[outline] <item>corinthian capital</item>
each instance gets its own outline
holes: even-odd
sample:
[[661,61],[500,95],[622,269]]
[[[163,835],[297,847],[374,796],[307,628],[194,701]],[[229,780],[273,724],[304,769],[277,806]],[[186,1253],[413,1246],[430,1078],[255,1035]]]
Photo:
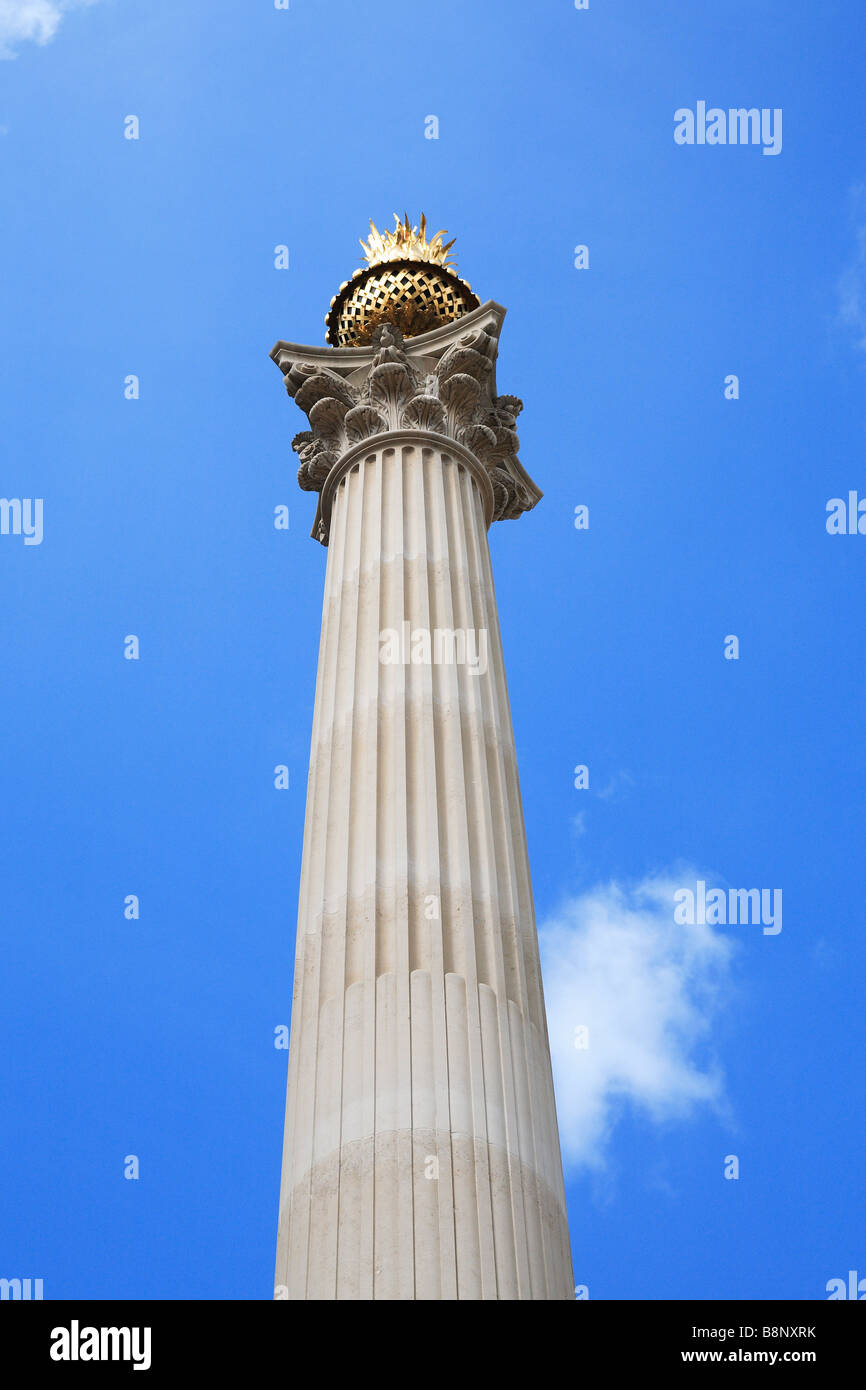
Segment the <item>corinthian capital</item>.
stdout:
[[[310,428],[296,435],[292,446],[299,457],[298,485],[321,494],[330,474],[358,444],[396,432],[414,432],[442,442],[453,440],[471,453],[489,476],[493,495],[493,520],[512,519],[535,506],[542,494],[519,462],[516,419],[523,406],[518,397],[496,394],[495,365],[505,309],[491,301],[454,321],[406,340],[397,325],[385,321],[373,329],[370,343],[361,347],[321,348],[278,342],[270,355],[283,374],[287,392],[308,417]],[[320,503],[312,535],[327,546],[328,524]]]

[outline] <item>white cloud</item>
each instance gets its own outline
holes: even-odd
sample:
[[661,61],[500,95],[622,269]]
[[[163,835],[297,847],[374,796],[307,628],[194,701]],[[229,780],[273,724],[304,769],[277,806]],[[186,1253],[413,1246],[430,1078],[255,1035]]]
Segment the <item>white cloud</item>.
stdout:
[[634,778],[627,772],[622,770],[613,774],[605,786],[597,790],[596,794],[602,799],[607,800],[618,796],[624,790],[634,785]]
[[95,2],[93,0],[0,0],[0,59],[16,58],[15,45],[32,40],[41,45],[48,43],[54,36],[66,11]]
[[[608,1142],[618,1114],[629,1104],[654,1122],[686,1117],[698,1106],[723,1107],[723,1077],[709,1049],[712,1021],[731,993],[730,961],[736,945],[711,925],[680,926],[673,921],[675,889],[699,876],[685,869],[675,878],[657,876],[628,889],[615,884],[600,886],[567,902],[540,930],[546,1000],[563,1156],[567,1167],[603,1167]],[[588,1047],[575,1047],[576,1028],[588,1028]]]

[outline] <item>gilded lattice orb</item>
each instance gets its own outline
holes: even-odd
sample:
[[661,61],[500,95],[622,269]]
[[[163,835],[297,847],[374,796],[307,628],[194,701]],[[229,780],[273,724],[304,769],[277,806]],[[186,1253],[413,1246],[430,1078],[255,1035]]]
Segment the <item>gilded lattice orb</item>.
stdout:
[[467,283],[456,275],[449,254],[453,241],[443,244],[441,231],[428,241],[424,214],[420,220],[420,227],[411,226],[406,215],[403,223],[395,213],[395,229],[381,234],[371,221],[371,237],[361,243],[367,265],[354,273],[332,300],[326,320],[326,340],[331,346],[356,347],[369,343],[374,329],[383,322],[395,323],[405,337],[413,337],[456,319],[479,306],[480,302]]

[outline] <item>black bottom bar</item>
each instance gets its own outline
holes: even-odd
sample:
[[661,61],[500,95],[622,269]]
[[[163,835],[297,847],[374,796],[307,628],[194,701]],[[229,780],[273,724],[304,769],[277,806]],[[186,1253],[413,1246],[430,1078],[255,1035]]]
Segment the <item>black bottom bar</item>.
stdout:
[[[529,1353],[535,1378],[549,1376],[565,1352],[576,1381],[592,1368],[592,1379],[621,1372],[664,1373],[672,1369],[807,1366],[823,1375],[862,1364],[863,1312],[841,1302],[577,1302],[566,1305],[523,1304],[504,1315],[500,1308],[453,1304],[400,1305],[399,1326],[393,1325],[394,1306],[385,1304],[249,1302],[12,1302],[0,1304],[3,1364],[17,1363],[17,1379],[46,1371],[52,1379],[84,1375],[151,1375],[212,1372],[224,1379],[233,1373],[280,1372],[287,1385],[309,1384],[311,1375],[333,1381],[342,1352],[354,1376],[393,1382],[398,1364],[414,1381],[465,1380],[467,1350],[477,1368],[492,1372],[502,1357],[513,1378]],[[419,1364],[413,1369],[406,1359],[405,1340],[418,1337]],[[453,1363],[448,1363],[451,1328],[462,1338]],[[390,1320],[379,1334],[375,1324]],[[463,1323],[471,1306],[472,1322]],[[392,1359],[389,1337],[395,1337]]]

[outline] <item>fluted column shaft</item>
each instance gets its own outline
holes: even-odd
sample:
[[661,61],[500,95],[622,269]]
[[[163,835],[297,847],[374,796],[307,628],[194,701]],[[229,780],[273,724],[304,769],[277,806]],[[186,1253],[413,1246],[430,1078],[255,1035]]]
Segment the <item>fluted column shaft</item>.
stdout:
[[405,431],[377,436],[352,450],[331,490],[327,565],[302,864],[276,1278],[277,1296],[293,1299],[554,1299],[574,1297],[563,1187],[525,834],[487,538],[490,504],[482,474],[465,448],[431,433]]

